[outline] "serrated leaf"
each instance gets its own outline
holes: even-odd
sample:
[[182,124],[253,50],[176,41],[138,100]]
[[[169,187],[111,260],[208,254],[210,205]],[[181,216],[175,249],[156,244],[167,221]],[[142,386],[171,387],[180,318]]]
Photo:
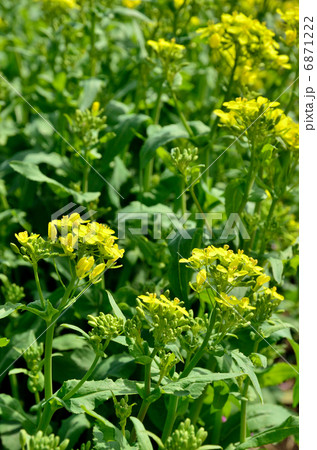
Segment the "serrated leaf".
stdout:
[[[82,406],[85,406],[87,409],[92,410],[99,404],[107,400],[112,397],[112,392],[115,396],[122,395],[133,395],[138,393],[136,381],[121,379],[114,381],[111,379],[104,379],[106,380],[90,381],[86,381],[84,385],[75,393],[73,397],[68,400],[64,401],[66,409],[74,414],[78,414],[82,413]],[[77,383],[80,380],[69,380],[64,382],[57,394],[58,398],[63,398]]]
[[252,363],[250,359],[246,356],[237,350],[235,350],[231,352],[232,359],[233,358],[246,375],[248,375],[253,386],[255,390],[261,401],[263,403],[263,399],[260,385],[257,377],[254,371],[254,368]]
[[242,375],[242,373],[214,373],[206,369],[200,368],[196,368],[191,371],[190,375],[184,378],[168,383],[162,387],[162,391],[167,394],[171,394],[179,396],[185,396],[190,395],[194,398],[198,398],[202,393],[206,385],[215,381],[234,378]]
[[265,445],[274,443],[278,443],[282,441],[289,436],[293,435],[298,439],[298,435],[299,421],[297,416],[291,416],[281,424],[270,429],[248,438],[245,442],[237,446],[235,450],[243,450],[251,448],[258,447]]

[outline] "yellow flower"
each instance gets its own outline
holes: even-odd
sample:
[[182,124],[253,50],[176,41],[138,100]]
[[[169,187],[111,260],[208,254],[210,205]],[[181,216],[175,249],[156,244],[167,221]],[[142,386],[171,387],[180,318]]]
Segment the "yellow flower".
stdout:
[[94,264],[94,257],[92,256],[88,257],[82,257],[78,262],[76,266],[76,273],[78,278],[81,279],[85,278],[89,273]]
[[135,8],[141,4],[141,0],[122,0],[122,2],[123,6],[131,9]]
[[147,41],[147,44],[154,49],[156,53],[157,53],[163,58],[175,59],[179,59],[182,55],[186,48],[182,45],[176,43],[174,38],[169,41],[164,40],[166,39],[160,38],[158,41],[150,40]]
[[269,281],[270,281],[271,277],[264,274],[263,274],[259,276],[258,276],[256,281],[256,285],[254,286],[254,290],[256,290]]
[[[246,65],[253,72],[265,66],[275,68],[290,68],[287,55],[279,55],[279,45],[275,40],[275,34],[267,28],[265,24],[242,13],[234,12],[231,14],[222,14],[220,23],[209,22],[207,27],[201,28],[197,30],[203,40],[206,39],[211,48],[215,50],[211,55],[211,59],[224,71],[231,73],[234,64],[236,68],[236,76],[238,71],[242,72]],[[249,80],[252,81],[252,76]]]
[[265,291],[265,294],[269,295],[271,298],[281,301],[285,300],[283,299],[285,298],[281,295],[277,293],[277,289],[275,286],[271,288],[267,288]]
[[200,286],[204,284],[206,280],[207,276],[207,273],[205,269],[203,269],[197,274],[196,281],[197,285]]
[[220,125],[246,132],[247,136],[251,132],[253,132],[253,128],[248,130],[257,120],[257,127],[261,124],[271,128],[273,123],[273,131],[276,137],[282,138],[289,147],[294,150],[298,149],[299,143],[299,126],[289,117],[284,114],[283,110],[277,108],[279,102],[271,102],[266,98],[260,96],[255,99],[247,100],[249,99],[239,97],[232,101],[226,102],[222,105],[229,111],[217,110],[213,111],[220,119]]
[[94,102],[93,102],[91,110],[93,111],[91,112],[95,114],[99,112],[100,106],[100,102],[96,101]]
[[243,309],[248,310],[250,310],[257,309],[249,304],[249,300],[247,297],[243,297],[240,301],[236,296],[232,295],[230,296],[223,292],[221,294],[220,292],[220,297],[215,298],[218,303],[226,306],[230,308],[234,308],[237,306]]
[[190,24],[194,27],[198,26],[200,24],[200,20],[198,16],[192,16],[190,20]]
[[221,42],[221,37],[219,33],[214,33],[210,36],[209,40],[209,44],[212,49],[218,48],[220,46]]
[[18,241],[21,245],[26,244],[30,238],[27,231],[22,231],[24,232],[20,232],[17,234],[15,234],[15,236]]
[[17,234],[15,234],[15,236],[18,241],[21,245],[23,245],[30,241],[37,239],[39,236],[39,234],[33,234],[33,233],[29,236],[27,231],[22,231],[24,232],[20,232]]
[[77,246],[78,242],[78,238],[71,233],[68,233],[66,237],[60,237],[60,242],[66,254],[70,254],[74,252],[74,250]]
[[174,0],[174,5],[176,9],[177,7],[177,9],[182,7],[185,4],[186,0]]
[[176,296],[173,301],[169,300],[165,295],[162,294],[158,299],[155,293],[147,293],[147,295],[141,295],[137,297],[144,303],[147,303],[155,309],[160,306],[164,308],[166,308],[172,312],[178,312],[188,317],[189,315],[188,311],[180,305],[182,303]]
[[57,235],[57,230],[55,226],[52,222],[49,222],[48,227],[48,238],[54,242],[56,241]]
[[98,278],[104,271],[106,266],[105,263],[101,263],[97,265],[90,274],[89,276],[89,280],[94,284],[95,284],[101,281],[101,278],[102,277]]

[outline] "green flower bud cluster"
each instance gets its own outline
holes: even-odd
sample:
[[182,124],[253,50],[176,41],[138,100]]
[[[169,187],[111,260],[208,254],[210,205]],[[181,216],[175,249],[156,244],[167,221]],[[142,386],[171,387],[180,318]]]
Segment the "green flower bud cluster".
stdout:
[[92,445],[91,442],[92,441],[87,441],[86,443],[82,443],[79,449],[77,450],[90,450]]
[[14,235],[17,239],[21,246],[19,248],[13,243],[10,244],[13,251],[21,256],[26,261],[32,264],[36,264],[39,260],[50,257],[59,256],[59,253],[53,251],[52,244],[49,242],[44,240],[39,234],[34,234],[28,235],[28,231],[24,231]]
[[195,162],[198,158],[198,148],[185,148],[181,150],[179,147],[171,149],[171,154],[172,162],[176,169],[181,174],[184,179],[186,185],[193,185],[197,179],[200,175],[200,169],[205,166],[201,164],[195,164]]
[[61,442],[59,437],[52,434],[45,436],[42,431],[38,431],[35,435],[31,436],[24,430],[21,430],[20,435],[20,442],[22,450],[66,450],[70,440],[66,439]]
[[188,418],[183,422],[181,422],[179,426],[167,440],[165,447],[166,450],[180,450],[178,449],[187,450],[196,450],[200,448],[200,447],[207,437],[208,433],[202,427],[196,433],[194,425],[192,425],[190,419]]
[[122,397],[119,402],[113,394],[113,400],[115,408],[115,413],[118,419],[119,419],[119,423],[121,427],[122,433],[125,434],[125,429],[127,420],[130,416],[132,412],[132,409],[135,404],[136,403],[129,405],[128,402],[128,396]]
[[26,362],[28,369],[28,380],[27,384],[29,391],[33,393],[37,392],[41,392],[44,388],[44,376],[41,370],[43,364],[42,357],[44,350],[43,343],[38,344],[37,342],[31,346],[24,352],[23,356]]
[[111,314],[105,314],[102,312],[96,317],[88,314],[88,323],[93,329],[89,332],[89,336],[92,344],[100,348],[100,344],[104,341],[109,342],[112,338],[116,337],[122,333],[123,329],[123,320],[114,316]]
[[208,316],[207,312],[203,317],[193,317],[192,311],[190,311],[190,327],[183,337],[183,345],[188,351],[192,352],[201,345],[208,326]]
[[[94,102],[91,109],[81,110],[76,110],[75,115],[73,118],[66,116],[70,124],[71,130],[80,141],[81,145],[85,150],[83,152],[85,157],[92,161],[101,157],[101,155],[97,152],[95,148],[100,141],[99,137],[99,133],[107,127],[106,121],[107,117],[102,114],[103,110],[98,108],[100,107],[99,102]],[[114,133],[110,132],[105,134],[102,138],[103,143],[115,136]],[[75,153],[75,157],[79,157],[79,153]]]
[[0,274],[0,280],[2,281],[3,285],[2,287],[1,285],[1,291],[6,302],[14,303],[18,303],[19,301],[25,297],[24,290],[25,289],[21,286],[16,285],[18,284],[12,283],[10,282],[6,275],[2,274]]
[[[137,312],[140,318],[146,322],[153,334],[155,348],[163,348],[165,345],[174,341],[184,332],[190,329],[188,317],[189,317],[188,311],[180,305],[183,303],[177,298],[172,301],[168,299],[166,295],[160,295],[159,299],[155,294],[149,293],[146,295],[142,295],[138,297],[138,303]],[[167,296],[170,293],[166,292]]]
[[213,346],[218,344],[228,333],[232,333],[237,329],[249,326],[253,317],[253,311],[248,310],[244,309],[239,306],[232,307],[224,305],[220,310],[217,306],[217,313],[214,326],[214,333],[216,336],[212,344]]
[[265,291],[260,293],[257,297],[253,294],[253,295],[250,299],[252,304],[256,305],[256,309],[253,312],[252,322],[257,325],[262,323],[269,319],[274,311],[280,304],[284,297],[277,293],[276,287],[274,287],[270,289],[265,289]]
[[160,374],[158,384],[160,384],[163,378],[168,375],[171,369],[177,364],[178,360],[175,354],[170,352],[165,352],[165,350],[161,350],[158,354],[159,358],[160,356],[160,361],[158,365],[159,367]]

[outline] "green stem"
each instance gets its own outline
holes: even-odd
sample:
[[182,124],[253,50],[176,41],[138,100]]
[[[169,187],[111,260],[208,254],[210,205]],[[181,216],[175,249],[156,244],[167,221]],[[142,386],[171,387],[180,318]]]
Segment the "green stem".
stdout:
[[[215,306],[213,310],[210,315],[209,322],[206,334],[204,339],[199,349],[191,360],[189,364],[185,367],[179,378],[180,379],[184,378],[190,374],[190,373],[205,353],[205,349],[208,344],[212,331],[216,319],[217,309]],[[164,444],[172,431],[177,414],[178,397],[174,396],[170,398],[167,417],[165,422],[163,431],[162,438]]]
[[[247,398],[248,390],[250,383],[250,378],[248,377],[245,381],[244,387],[242,393],[242,395],[243,399],[241,400],[240,421],[240,443],[241,443],[245,442],[247,435],[247,404],[248,400]],[[254,344],[253,352],[257,352],[260,341],[260,339],[258,339]]]
[[37,288],[40,298],[43,309],[45,309],[45,301],[41,287],[38,272],[38,266],[36,262],[34,263],[33,264],[33,268],[35,280]]
[[45,347],[44,370],[44,380],[45,400],[47,401],[51,398],[53,394],[52,381],[52,346],[54,334],[55,325],[55,321],[47,321],[46,324],[47,326],[45,342]]
[[247,184],[244,193],[244,195],[240,204],[238,211],[238,215],[240,215],[243,211],[246,205],[251,191],[257,174],[256,169],[253,152],[253,150],[251,150],[251,158],[250,165],[247,178]]
[[[154,124],[158,124],[159,123],[161,108],[161,100],[163,89],[164,79],[160,84],[159,90],[158,92],[156,101],[155,106],[153,110],[152,116]],[[147,165],[144,170],[144,175],[143,182],[144,192],[148,192],[150,188],[150,183],[153,172],[154,160],[154,158],[152,158]]]
[[187,209],[186,200],[185,184],[185,180],[182,176],[180,184],[181,198],[180,196],[181,202],[181,209],[182,215],[186,214]]
[[194,137],[194,134],[187,121],[184,115],[179,106],[179,104],[175,93],[171,85],[169,85],[171,94],[174,102],[175,107],[178,113],[180,119],[184,127],[188,133],[190,137]]
[[97,354],[94,359],[89,369],[81,380],[64,396],[62,400],[64,400],[65,401],[74,396],[74,395],[80,388],[89,378],[92,374],[96,367],[96,366],[100,359],[100,355],[98,354]]
[[212,441],[214,444],[218,444],[220,439],[222,424],[222,409],[221,409],[217,411],[214,416],[214,425],[212,437]]
[[90,169],[90,167],[86,164],[83,170],[82,190],[83,194],[84,193],[88,192],[88,180]]
[[266,247],[267,238],[267,232],[269,231],[271,224],[273,216],[274,210],[276,206],[278,200],[275,196],[274,198],[273,196],[271,204],[266,220],[262,236],[262,240],[261,243],[259,255],[261,259],[263,255]]
[[10,376],[9,374],[10,385],[11,387],[12,397],[19,400],[18,384],[16,374],[11,374]]
[[90,39],[90,58],[91,72],[91,76],[94,77],[96,72],[95,48],[95,19],[94,4],[94,0],[90,0],[90,8],[91,18]]
[[[150,405],[148,398],[151,392],[151,368],[152,362],[157,352],[157,349],[153,349],[153,350],[150,356],[151,360],[151,362],[145,365],[144,387],[145,393],[137,418],[143,423],[145,417],[147,412]],[[135,428],[134,428],[131,434],[131,443],[133,443],[136,439],[136,435]]]
[[[210,239],[212,236],[212,230],[208,222],[205,214],[202,209],[200,204],[194,191],[194,187],[193,185],[190,189],[190,192],[194,202],[197,208],[204,218],[208,231],[210,235]],[[185,194],[186,193],[182,194],[185,195]]]

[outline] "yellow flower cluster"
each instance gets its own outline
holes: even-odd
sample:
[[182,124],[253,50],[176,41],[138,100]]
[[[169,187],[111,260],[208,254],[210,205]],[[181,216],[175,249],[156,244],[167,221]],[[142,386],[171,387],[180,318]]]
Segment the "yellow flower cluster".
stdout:
[[[226,127],[230,127],[239,131],[246,131],[246,135],[254,130],[254,127],[250,128],[250,131],[246,130],[249,127],[257,120],[257,128],[261,125],[267,125],[267,129],[270,129],[270,134],[274,135],[283,139],[286,144],[292,149],[298,149],[299,145],[299,125],[290,118],[284,114],[283,110],[277,108],[279,102],[271,102],[266,98],[260,96],[256,99],[249,100],[245,98],[238,98],[233,101],[226,102],[222,105],[227,108],[227,112],[220,110],[213,111],[220,119],[220,123]],[[273,125],[273,131],[271,129]]]
[[295,2],[287,2],[283,5],[283,9],[278,9],[277,11],[280,15],[283,22],[283,28],[285,32],[285,41],[286,45],[290,46],[297,45],[298,47],[298,40],[299,18],[299,9],[298,2],[294,3]]
[[75,0],[41,0],[45,5],[49,6],[50,9],[60,9],[64,10],[71,9],[79,9],[79,5],[77,4]]
[[[242,13],[234,12],[231,14],[222,14],[220,22],[216,23],[210,22],[207,27],[201,28],[197,30],[202,39],[207,39],[210,46],[213,50],[212,55],[213,62],[223,65],[222,69],[228,71],[235,69],[235,74],[234,79],[240,79],[239,76],[244,78],[244,81],[254,84],[257,81],[253,74],[259,69],[268,68],[290,68],[288,55],[280,55],[278,51],[280,45],[274,40],[275,36],[274,32],[268,29],[265,24]],[[245,76],[249,73],[249,79]]]
[[148,40],[147,43],[157,53],[161,60],[162,60],[166,63],[172,62],[181,59],[186,48],[182,45],[176,43],[174,38],[169,41],[162,38],[161,37],[158,41]]
[[[276,292],[276,288],[264,288],[263,286],[270,281],[270,277],[263,273],[263,268],[259,266],[257,260],[244,254],[241,249],[236,253],[226,245],[219,248],[213,246],[209,246],[204,249],[193,249],[192,254],[188,259],[181,259],[179,263],[187,263],[190,267],[199,271],[196,276],[196,283],[189,283],[193,289],[198,292],[211,288],[216,293],[215,300],[220,304],[229,308],[233,308],[238,307],[243,310],[252,310],[256,309],[256,293],[266,294],[268,301],[275,300],[283,301],[283,297]],[[234,295],[230,295],[230,291],[235,288],[243,286],[251,290],[251,294],[240,299]]]
[[155,293],[147,293],[147,295],[141,295],[137,297],[144,303],[146,308],[150,310],[155,311],[159,309],[160,307],[166,310],[166,309],[173,314],[180,314],[188,317],[189,315],[188,311],[183,307],[181,306],[182,302],[177,298],[175,297],[173,301],[170,300],[163,294],[158,298]]
[[[115,241],[117,239],[114,235],[114,231],[107,226],[97,222],[84,221],[77,212],[68,216],[63,216],[61,220],[54,220],[48,224],[48,238],[54,243],[59,243],[67,256],[73,255],[78,250],[78,254],[82,254],[108,260],[106,267],[115,267],[115,261],[123,256],[124,250],[119,248]],[[61,236],[58,238],[58,233]]]
[[137,7],[141,4],[141,0],[122,0],[122,2],[123,6],[128,8],[133,9]]

